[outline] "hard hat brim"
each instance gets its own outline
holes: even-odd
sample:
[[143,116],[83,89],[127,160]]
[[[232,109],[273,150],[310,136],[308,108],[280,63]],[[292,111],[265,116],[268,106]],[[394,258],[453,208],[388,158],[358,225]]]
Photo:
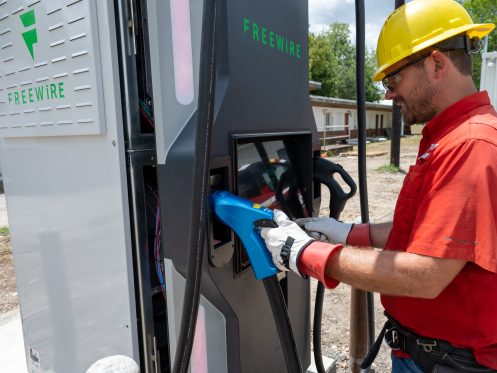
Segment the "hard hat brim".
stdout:
[[421,43],[399,55],[394,59],[383,65],[378,68],[372,79],[374,81],[380,81],[392,71],[394,71],[394,67],[397,63],[410,56],[438,43],[460,34],[467,34],[470,38],[477,37],[481,39],[489,33],[495,28],[495,24],[471,24],[448,30],[430,39],[423,43]]

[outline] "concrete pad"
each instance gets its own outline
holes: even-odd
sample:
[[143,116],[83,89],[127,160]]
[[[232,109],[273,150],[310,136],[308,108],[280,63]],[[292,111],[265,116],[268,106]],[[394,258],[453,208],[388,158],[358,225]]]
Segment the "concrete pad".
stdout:
[[[336,373],[336,361],[332,359],[325,356],[322,356],[323,366],[325,370],[326,373]],[[317,370],[314,359],[314,355],[311,350],[311,364],[309,368],[307,369],[306,373],[317,373]]]
[[19,310],[17,309],[0,315],[0,365],[2,372],[19,373],[27,373],[28,371],[26,363],[26,359],[24,349],[24,345],[21,320]]
[[0,194],[0,227],[7,226],[9,225],[8,220],[6,205],[5,194],[1,193],[3,194]]

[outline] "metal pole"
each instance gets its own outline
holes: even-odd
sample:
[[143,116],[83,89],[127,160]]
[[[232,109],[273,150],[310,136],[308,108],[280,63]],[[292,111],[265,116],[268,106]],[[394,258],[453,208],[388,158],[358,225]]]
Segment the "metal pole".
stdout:
[[[400,109],[397,105],[393,104],[392,113],[392,123],[391,146],[391,150],[390,163],[398,168],[400,165],[400,150],[401,128],[402,125]],[[395,0],[395,9],[399,8],[405,4],[405,0]]]
[[392,126],[391,145],[390,164],[394,165],[398,168],[400,165],[400,150],[401,128],[402,123],[401,120],[401,116],[400,109],[397,105],[393,104],[392,111]]
[[[356,81],[357,97],[358,133],[358,153],[359,185],[361,212],[361,218],[363,223],[369,222],[369,215],[367,191],[366,166],[366,141],[365,88],[364,76],[365,66],[365,21],[364,0],[355,0],[356,22],[356,71],[357,77]],[[366,292],[358,289],[351,289],[351,296],[350,323],[350,369],[353,373],[357,373],[361,372],[360,365],[367,353],[368,347],[372,346],[374,338],[374,307],[372,294]]]
[[323,146],[324,150],[327,151],[327,118],[328,118],[330,114],[329,113],[325,113],[324,133]]
[[351,292],[350,326],[350,345],[349,358],[350,372],[357,373],[361,372],[360,365],[366,356],[368,349],[368,320],[367,316],[368,312],[368,304],[367,292],[352,287]]

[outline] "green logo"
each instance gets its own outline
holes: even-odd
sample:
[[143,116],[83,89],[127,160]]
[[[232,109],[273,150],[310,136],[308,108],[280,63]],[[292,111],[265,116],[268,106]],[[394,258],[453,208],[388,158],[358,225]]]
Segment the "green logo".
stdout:
[[[14,90],[7,92],[7,101],[10,106],[21,106],[40,103],[51,100],[62,100],[66,98],[64,86],[66,82],[60,81],[61,82],[43,83],[36,83],[30,87]],[[22,33],[25,44],[34,62],[35,59],[34,46],[38,41],[36,25],[35,11],[32,9],[20,15],[19,17],[24,27],[29,29]]]
[[256,23],[246,18],[243,18],[243,33],[254,41],[285,54],[300,59],[301,57],[301,44],[282,35],[266,27]]
[[[33,60],[34,60],[34,50],[33,46],[38,42],[37,36],[37,32],[36,27],[32,29],[27,31],[22,34],[24,41]],[[30,27],[35,25],[36,21],[35,16],[34,9],[20,15],[20,18],[25,28]]]

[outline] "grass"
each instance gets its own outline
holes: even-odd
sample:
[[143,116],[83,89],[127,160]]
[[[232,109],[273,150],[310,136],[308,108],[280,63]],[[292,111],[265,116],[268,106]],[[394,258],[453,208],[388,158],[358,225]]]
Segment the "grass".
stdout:
[[397,173],[401,172],[402,173],[406,173],[401,168],[393,164],[386,164],[375,169],[375,171],[382,173]]
[[2,226],[4,227],[0,227],[0,254],[7,254],[11,253],[12,249],[11,248],[10,237],[10,232],[8,227],[6,226]]
[[[403,148],[408,147],[418,147],[421,137],[420,135],[411,135],[409,136],[405,136],[401,138],[401,153]],[[367,145],[367,149],[373,151],[386,151],[390,152],[391,148],[391,140],[386,141],[382,142],[371,143]],[[356,148],[356,146],[353,147]]]
[[[411,135],[402,137],[400,143],[400,154],[411,153],[417,153],[421,137],[420,135]],[[386,153],[390,154],[391,150],[391,140],[380,142],[374,142],[367,144],[366,148],[368,154],[381,153]],[[358,153],[358,146],[354,145],[351,153]],[[403,172],[401,169],[394,172]],[[391,171],[384,171],[387,172],[393,172]]]
[[0,255],[9,254],[13,253],[12,252],[12,249],[10,240],[8,239],[5,241],[0,241]]
[[5,226],[1,226],[3,227],[0,227],[0,236],[9,236],[10,234],[9,227]]

